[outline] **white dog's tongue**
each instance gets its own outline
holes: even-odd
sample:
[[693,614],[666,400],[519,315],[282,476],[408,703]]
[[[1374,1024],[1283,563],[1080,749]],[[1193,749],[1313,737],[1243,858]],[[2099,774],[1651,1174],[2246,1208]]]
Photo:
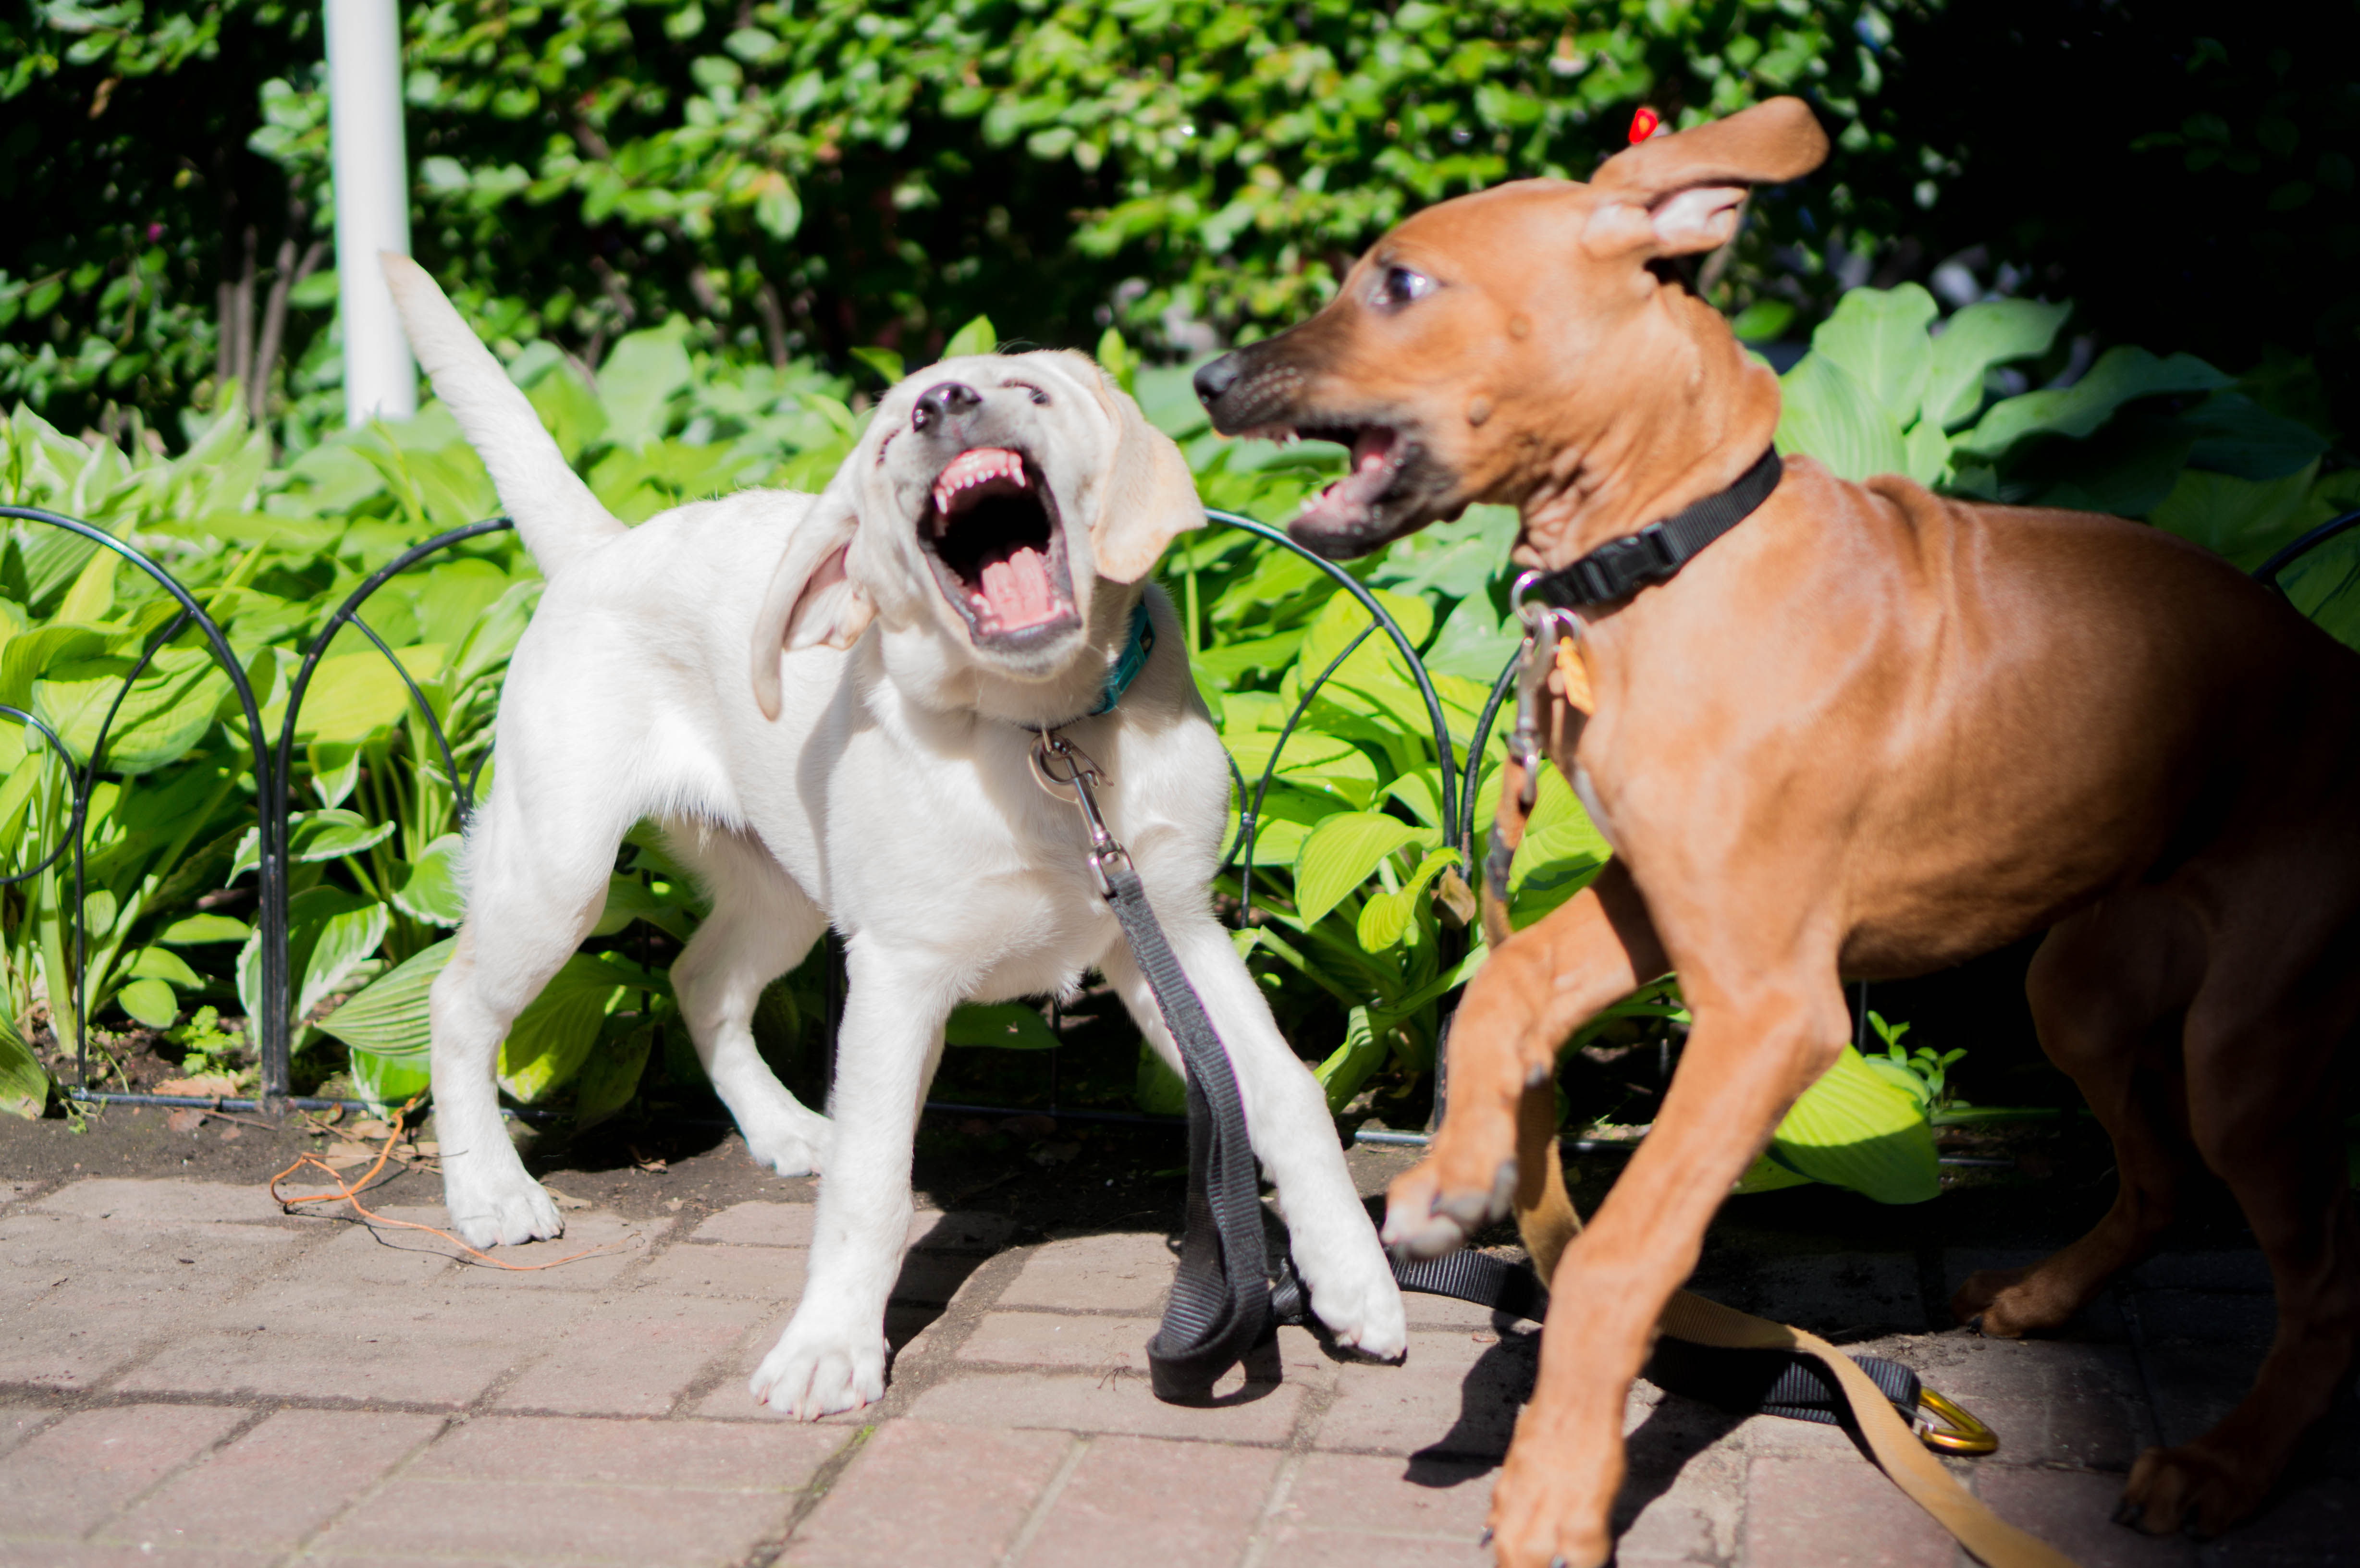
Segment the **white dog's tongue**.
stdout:
[[984,565],[981,573],[983,594],[999,630],[1015,630],[1047,621],[1056,613],[1056,599],[1049,580],[1047,557],[1029,546],[1017,548],[1008,558]]

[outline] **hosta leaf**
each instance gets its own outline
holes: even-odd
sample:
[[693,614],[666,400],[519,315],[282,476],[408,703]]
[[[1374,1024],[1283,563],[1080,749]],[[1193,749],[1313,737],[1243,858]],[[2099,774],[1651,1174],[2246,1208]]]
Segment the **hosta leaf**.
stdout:
[[1387,1047],[1383,1036],[1373,1028],[1367,1007],[1354,1007],[1349,1011],[1344,1040],[1336,1050],[1315,1069],[1315,1075],[1324,1091],[1331,1114],[1341,1113],[1369,1077],[1385,1061]]
[[173,945],[192,945],[232,941],[246,941],[251,934],[251,929],[245,922],[229,916],[202,912],[181,918],[166,927],[157,939],[161,942]]
[[1901,424],[1839,364],[1817,352],[1807,355],[1782,379],[1783,408],[1775,443],[1782,453],[1814,457],[1841,477],[1858,481],[1878,474],[1902,472],[1907,462]]
[[2071,307],[2016,299],[1971,304],[1950,317],[1940,336],[1932,340],[1930,363],[1922,401],[1924,426],[1945,431],[1972,420],[1982,407],[1985,375],[1994,367],[2046,353]]
[[2072,387],[2033,391],[1995,404],[1971,430],[1961,434],[1954,444],[1961,453],[1996,458],[2026,437],[2047,434],[2079,439],[2092,434],[2125,403],[2150,396],[2215,390],[2230,384],[2227,376],[2195,356],[2179,353],[2164,360],[2140,347],[2123,345],[2107,350]]
[[529,1104],[541,1099],[572,1079],[585,1062],[599,1035],[605,1018],[627,993],[615,969],[578,953],[567,961],[531,1004],[515,1019],[500,1050],[498,1076],[501,1086],[518,1100]]
[[179,986],[193,988],[202,986],[205,982],[182,960],[166,948],[150,946],[139,950],[132,956],[126,972],[132,976],[157,978]]
[[1419,830],[1381,811],[1339,812],[1321,822],[1304,842],[1295,866],[1295,900],[1298,917],[1306,926],[1323,917],[1371,875],[1385,855],[1420,838]]
[[575,1079],[574,1114],[576,1130],[595,1125],[625,1108],[636,1093],[654,1040],[655,1028],[648,1021],[621,1017],[608,1019],[598,1045],[593,1050]]
[[104,766],[109,772],[147,774],[181,758],[200,742],[213,723],[216,707],[231,688],[208,650],[168,648],[159,652],[142,676],[124,693],[123,682],[136,660],[123,656],[55,661],[33,687],[31,709],[59,731],[78,760],[86,763],[105,723]]
[[355,1050],[351,1055],[350,1076],[355,1094],[380,1116],[425,1093],[431,1085],[431,1073],[422,1051],[417,1058],[384,1056]]
[[641,447],[662,436],[671,398],[688,385],[693,372],[681,332],[670,326],[628,333],[617,341],[598,369],[598,399],[607,418],[606,436],[617,445],[632,448]]
[[18,1032],[15,1021],[0,1014],[0,1112],[36,1120],[45,1112],[49,1079],[30,1048]]
[[1186,1090],[1185,1082],[1143,1039],[1141,1042],[1133,1094],[1134,1103],[1139,1110],[1148,1115],[1180,1116],[1186,1114]]
[[390,914],[384,905],[333,887],[322,887],[297,895],[290,903],[290,974],[299,976],[293,1017],[305,1019],[319,1003],[341,989],[360,964],[375,953],[389,928]]
[[464,898],[458,876],[463,842],[457,833],[442,835],[431,842],[411,864],[391,897],[395,907],[411,917],[442,927],[457,926],[464,917]]
[[357,812],[333,808],[300,813],[290,821],[289,855],[293,862],[326,862],[364,852],[391,836],[395,824],[389,821],[372,823]]
[[997,331],[988,316],[978,314],[959,329],[945,344],[942,358],[947,359],[967,355],[992,354],[1000,343]]
[[1037,1009],[1021,1003],[965,1004],[954,1008],[945,1029],[945,1043],[951,1045],[1022,1050],[1054,1049],[1061,1041]]
[[318,1027],[356,1050],[387,1058],[415,1058],[422,1068],[430,1045],[428,1002],[430,988],[455,949],[455,939],[447,939],[423,950],[379,976],[322,1019]]
[[133,980],[116,991],[115,1000],[129,1017],[140,1023],[156,1029],[169,1029],[179,1016],[178,997],[172,986],[161,978],[147,977]]
[[[328,656],[316,667],[298,713],[296,736],[301,742],[360,742],[400,720],[412,702],[399,674],[379,651],[371,647],[365,651]],[[442,673],[445,650],[440,645],[418,644],[394,649],[410,678],[424,686]],[[283,719],[284,700],[274,703],[265,715],[266,728],[274,734]]]
[[1837,364],[1901,427],[1917,418],[1932,354],[1926,329],[1939,312],[1932,296],[1917,284],[1904,284],[1891,291],[1861,287],[1843,293],[1831,315],[1814,331],[1812,351]]
[[1852,1190],[1882,1203],[1910,1203],[1929,1200],[1939,1192],[1939,1168],[1930,1127],[1912,1096],[1887,1082],[1848,1045],[1831,1067],[1797,1101],[1773,1136],[1769,1157],[1775,1163],[1815,1181]]
[[1356,931],[1361,948],[1374,953],[1398,944],[1410,928],[1419,902],[1433,878],[1458,862],[1457,851],[1448,848],[1431,850],[1402,888],[1394,893],[1372,893],[1363,905]]

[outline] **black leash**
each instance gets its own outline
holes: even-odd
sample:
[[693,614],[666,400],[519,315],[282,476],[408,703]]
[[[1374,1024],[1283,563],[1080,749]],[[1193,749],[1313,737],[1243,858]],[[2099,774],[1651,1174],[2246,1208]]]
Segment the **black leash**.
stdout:
[[[1034,742],[1033,763],[1053,794],[1070,787],[1089,831],[1088,862],[1122,929],[1187,1069],[1189,1154],[1183,1247],[1167,1305],[1147,1353],[1153,1392],[1167,1403],[1203,1403],[1219,1378],[1284,1325],[1306,1322],[1308,1302],[1289,1262],[1281,1258],[1273,1279],[1264,1245],[1256,1168],[1240,1094],[1227,1053],[1161,929],[1127,854],[1107,829],[1093,791],[1104,772],[1061,735],[1049,731]],[[1741,1413],[1759,1412],[1841,1425],[1849,1409],[1832,1376],[1810,1357],[1791,1352],[1715,1348],[1664,1336],[1643,1375],[1659,1388]],[[1468,1249],[1438,1259],[1392,1262],[1401,1289],[1464,1301],[1524,1319],[1541,1322],[1548,1306],[1546,1287],[1531,1267]],[[1927,1392],[1912,1369],[1880,1357],[1852,1356],[1907,1421],[1922,1432]]]
[[1612,539],[1558,571],[1534,577],[1524,591],[1562,610],[1620,600],[1645,585],[1669,579],[1699,553],[1746,518],[1768,498],[1783,476],[1783,465],[1774,447],[1764,453],[1733,485],[1634,533]]

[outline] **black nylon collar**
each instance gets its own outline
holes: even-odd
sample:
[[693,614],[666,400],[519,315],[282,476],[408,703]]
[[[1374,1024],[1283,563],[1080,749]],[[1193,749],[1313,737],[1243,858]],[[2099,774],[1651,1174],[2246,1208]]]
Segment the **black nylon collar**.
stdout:
[[1783,463],[1773,447],[1732,485],[1632,534],[1612,539],[1559,570],[1532,581],[1524,593],[1566,610],[1619,600],[1646,585],[1669,579],[1710,544],[1736,527],[1769,497],[1783,475]]

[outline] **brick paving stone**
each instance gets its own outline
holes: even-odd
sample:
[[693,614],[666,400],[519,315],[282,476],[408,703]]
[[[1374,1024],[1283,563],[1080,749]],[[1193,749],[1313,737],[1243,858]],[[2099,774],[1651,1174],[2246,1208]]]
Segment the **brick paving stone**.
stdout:
[[981,1255],[914,1249],[905,1256],[890,1296],[896,1302],[934,1305],[946,1304],[988,1259]]
[[[73,1542],[9,1543],[6,1558],[9,1568],[254,1568],[258,1559],[245,1550],[172,1549],[144,1541],[133,1543],[105,1544]],[[383,1564],[372,1563],[371,1568],[384,1568]]]
[[245,1410],[202,1406],[137,1405],[74,1412],[0,1458],[0,1540],[80,1539],[170,1473],[198,1456],[246,1419]]
[[28,1212],[0,1218],[0,1250],[10,1278],[38,1285],[44,1297],[70,1299],[90,1305],[145,1305],[162,1312],[185,1312],[191,1301],[234,1293],[301,1249],[301,1233],[272,1226],[215,1223],[114,1221],[77,1215]]
[[1077,1442],[1066,1433],[1040,1431],[979,1431],[907,1419],[880,1429],[797,1530],[781,1561],[788,1568],[871,1568],[881,1563],[923,1563],[928,1568],[990,1568],[1012,1544],[1039,1497]]
[[54,1416],[55,1412],[48,1407],[29,1404],[0,1403],[0,1455],[4,1455],[36,1432]]
[[1848,1328],[1893,1327],[1914,1329],[1928,1326],[1915,1258],[1906,1254],[1841,1253],[1817,1256],[1772,1258],[1750,1261],[1740,1279],[1726,1286],[1703,1286],[1699,1292],[1764,1317],[1824,1333]]
[[1217,1444],[1180,1444],[1137,1437],[1109,1436],[1092,1442],[1017,1562],[1024,1568],[1104,1568],[1112,1563],[1155,1563],[1157,1568],[1228,1568],[1239,1560],[1259,1521],[1281,1456],[1273,1451]]
[[2247,1394],[2264,1355],[2262,1347],[2202,1345],[2150,1345],[2146,1360],[2154,1380],[2159,1443],[2170,1446],[2193,1441],[2226,1416]]
[[1287,1525],[1272,1531],[1262,1563],[1271,1568],[1491,1568],[1494,1557],[1489,1549],[1475,1545],[1472,1538],[1459,1541],[1420,1537],[1383,1536],[1341,1531],[1312,1531]]
[[2277,1497],[2263,1512],[2232,1530],[2204,1554],[2208,1561],[2222,1560],[2238,1568],[2352,1568],[2360,1562],[2360,1490],[2347,1477],[2318,1480]]
[[2199,1558],[2197,1544],[2182,1536],[2153,1537],[2113,1522],[2112,1516],[2122,1494],[2123,1475],[1986,1465],[1977,1467],[1973,1489],[2001,1518],[2034,1534],[2070,1557],[2081,1568],[2196,1568]]
[[[775,1345],[792,1316],[792,1305],[772,1312],[771,1316],[741,1339],[725,1365],[717,1384],[697,1401],[691,1413],[706,1420],[791,1421],[792,1418],[753,1400],[747,1387],[755,1369]],[[923,1333],[942,1319],[939,1309],[889,1304],[884,1323],[889,1347],[888,1386],[890,1394],[895,1366]],[[874,1419],[874,1405],[823,1418],[822,1424],[861,1424]]]
[[1400,1367],[1354,1362],[1339,1367],[1336,1399],[1314,1435],[1315,1445],[1323,1449],[1404,1454],[1426,1452],[1487,1456],[1504,1454],[1521,1403],[1528,1397],[1537,1365],[1537,1333],[1420,1331],[1410,1334],[1407,1359]]
[[[1160,1326],[1157,1318],[1087,1316],[1027,1312],[994,1312],[978,1322],[956,1354],[961,1361],[1005,1366],[1085,1369],[1103,1373],[1128,1367],[1144,1376],[1148,1368],[1145,1346]],[[1285,1380],[1323,1386],[1332,1380],[1337,1364],[1328,1360],[1310,1331],[1290,1325],[1279,1333],[1280,1359]]]
[[[912,1403],[908,1414],[918,1419],[971,1427],[1061,1430],[1263,1444],[1282,1443],[1289,1436],[1309,1388],[1300,1380],[1255,1387],[1251,1398],[1227,1404],[1204,1407],[1171,1405],[1154,1399],[1145,1374],[1120,1372],[1104,1375],[1035,1372],[970,1374],[926,1389]],[[1216,1387],[1216,1398],[1235,1399],[1242,1388],[1242,1373],[1234,1370]]]
[[634,1291],[754,1300],[772,1303],[793,1301],[801,1294],[809,1255],[803,1249],[681,1243],[658,1253],[629,1282]]
[[2154,1255],[2127,1271],[2123,1279],[2138,1289],[2177,1290],[2269,1294],[2275,1290],[2266,1257],[2257,1248],[2234,1251],[2174,1252]]
[[195,1546],[257,1551],[293,1548],[409,1455],[432,1439],[443,1423],[442,1417],[403,1413],[282,1410],[177,1476],[100,1532],[102,1540],[162,1548]]
[[[590,1211],[567,1214],[563,1236],[489,1249],[494,1264],[472,1263],[454,1269],[447,1280],[469,1290],[514,1292],[600,1290],[611,1288],[618,1276],[645,1260],[672,1221],[628,1221],[609,1213]],[[521,1266],[504,1269],[496,1264]]]
[[582,1305],[581,1299],[552,1293],[486,1296],[460,1305],[452,1291],[418,1290],[399,1294],[359,1292],[256,1292],[203,1330],[176,1335],[158,1354],[124,1377],[122,1387],[139,1391],[275,1397],[326,1396],[389,1402],[464,1406],[501,1376],[540,1353]]
[[[432,1284],[457,1267],[452,1246],[438,1236],[389,1225],[375,1228],[355,1223],[309,1247],[283,1266],[274,1278],[281,1282],[316,1282],[347,1290],[356,1286],[410,1286]],[[375,1211],[386,1218],[442,1227],[447,1225],[447,1214],[440,1204],[381,1208]]]
[[1874,1467],[1858,1459],[1764,1456],[1752,1459],[1746,1476],[1745,1516],[1741,1563],[1753,1568],[1950,1568],[1957,1551],[1950,1538]]
[[287,1220],[278,1202],[260,1184],[212,1182],[180,1179],[91,1178],[72,1181],[27,1206],[37,1211],[132,1223],[272,1222],[283,1226]]
[[494,1416],[477,1417],[455,1423],[404,1472],[404,1480],[564,1485],[615,1484],[729,1491],[797,1491],[807,1485],[813,1474],[848,1439],[841,1431],[809,1426]]
[[2277,1321],[2276,1297],[2267,1293],[2200,1292],[2183,1290],[2141,1290],[2134,1293],[2141,1331],[2149,1345],[2189,1344],[2267,1347],[2274,1335]]
[[1493,1468],[1487,1461],[1407,1460],[1388,1456],[1313,1453],[1302,1456],[1273,1521],[1301,1533],[1343,1531],[1375,1536],[1415,1537],[1471,1545],[1487,1521]]
[[999,1299],[999,1305],[1044,1307],[1068,1311],[1100,1311],[1147,1315],[1157,1315],[1172,1279],[1176,1258],[1162,1235],[1150,1233],[1110,1233],[1049,1242],[1036,1249]]
[[614,1563],[629,1568],[723,1568],[741,1562],[763,1540],[783,1534],[795,1499],[786,1492],[725,1491],[613,1483],[527,1485],[509,1480],[424,1480],[403,1476],[379,1488],[328,1529],[312,1546],[313,1556],[366,1555],[387,1542],[419,1559],[554,1560],[568,1564]]
[[1014,1221],[1010,1215],[980,1212],[923,1210],[913,1215],[907,1243],[912,1248],[924,1251],[993,1252],[1001,1247],[1014,1230]]
[[547,1345],[545,1354],[506,1388],[497,1403],[501,1409],[549,1410],[571,1414],[661,1415],[668,1412],[711,1360],[729,1353],[769,1310],[758,1301],[636,1292],[595,1302]]
[[694,1241],[786,1247],[808,1247],[812,1239],[815,1203],[750,1201],[738,1203],[704,1220],[691,1235]]
[[65,1390],[91,1388],[130,1361],[166,1327],[138,1307],[90,1307],[60,1298],[15,1308],[0,1317],[0,1382]]

